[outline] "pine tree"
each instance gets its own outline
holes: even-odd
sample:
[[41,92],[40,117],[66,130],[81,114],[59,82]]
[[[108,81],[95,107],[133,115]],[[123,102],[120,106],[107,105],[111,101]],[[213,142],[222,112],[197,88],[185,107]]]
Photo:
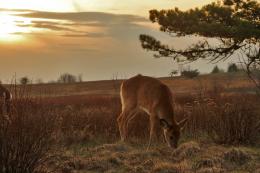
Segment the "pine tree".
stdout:
[[220,70],[217,65],[213,68],[213,69],[211,73],[220,73]]
[[[201,58],[208,59],[211,61],[217,62],[221,60],[225,60],[231,56],[238,53],[246,59],[246,67],[249,72],[254,63],[260,65],[260,5],[259,1],[251,0],[222,0],[221,2],[213,3],[206,5],[200,8],[191,9],[186,11],[182,11],[177,8],[168,10],[150,10],[150,20],[154,23],[158,23],[160,26],[160,30],[176,37],[183,37],[191,35],[197,36],[202,39],[196,43],[189,46],[185,49],[176,49],[160,42],[160,41],[149,35],[140,35],[140,39],[142,46],[144,49],[156,52],[155,57],[170,57],[178,61],[194,61]],[[212,44],[208,41],[212,38],[218,39],[218,44]]]

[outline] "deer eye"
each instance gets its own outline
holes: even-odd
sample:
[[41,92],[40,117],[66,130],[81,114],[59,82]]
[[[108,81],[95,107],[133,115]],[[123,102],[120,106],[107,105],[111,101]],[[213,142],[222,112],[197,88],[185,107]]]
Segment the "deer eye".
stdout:
[[170,139],[173,140],[173,136],[170,136]]

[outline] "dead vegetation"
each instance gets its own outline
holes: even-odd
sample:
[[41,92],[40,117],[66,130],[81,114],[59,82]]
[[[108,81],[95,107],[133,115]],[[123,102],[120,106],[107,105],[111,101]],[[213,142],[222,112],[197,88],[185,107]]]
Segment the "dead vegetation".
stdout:
[[32,100],[26,96],[22,97],[18,96],[12,101],[12,105],[10,114],[0,114],[0,172],[5,173],[29,173],[38,172],[42,170],[42,165],[52,157],[52,154],[48,152],[52,149],[54,141],[53,136],[56,129],[56,113],[52,106],[45,107],[40,100]]
[[[72,173],[73,172],[81,173],[86,172],[121,172],[144,173],[167,173],[206,172],[204,173],[239,171],[253,171],[260,168],[260,164],[257,162],[255,154],[260,154],[255,151],[251,151],[251,154],[247,153],[244,149],[238,148],[233,149],[228,147],[223,147],[221,151],[215,151],[214,147],[204,146],[192,141],[192,142],[183,143],[176,153],[170,149],[158,146],[148,151],[144,150],[144,148],[122,143],[106,144],[94,147],[79,148],[79,150],[74,150],[74,147],[66,150],[67,151],[62,162],[59,162],[58,170],[62,172]],[[233,160],[234,156],[237,157],[237,152],[245,154],[251,158],[245,160],[245,155],[239,157],[239,162]],[[234,162],[235,166],[230,166],[229,161]],[[215,153],[208,156],[206,153]],[[250,168],[245,168],[248,166],[254,166]],[[236,150],[236,154],[234,154],[233,150]],[[182,157],[187,155],[188,152],[188,157]],[[243,164],[239,163],[243,160]],[[226,159],[232,159],[227,161]]]

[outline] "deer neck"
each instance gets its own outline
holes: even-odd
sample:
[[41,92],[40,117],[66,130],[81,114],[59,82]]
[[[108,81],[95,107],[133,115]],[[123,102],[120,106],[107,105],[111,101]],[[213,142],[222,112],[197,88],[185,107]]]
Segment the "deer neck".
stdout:
[[165,119],[163,120],[167,121],[168,124],[175,128],[178,126],[177,122],[175,120],[174,115],[174,111],[172,107],[173,106],[167,108],[163,108],[163,107],[158,109],[158,118],[161,119]]

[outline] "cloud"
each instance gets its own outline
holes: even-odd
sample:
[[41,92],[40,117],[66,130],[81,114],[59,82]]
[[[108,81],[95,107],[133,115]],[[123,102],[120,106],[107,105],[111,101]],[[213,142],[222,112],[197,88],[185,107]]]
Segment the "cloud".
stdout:
[[106,37],[107,35],[103,33],[90,33],[86,32],[88,33],[78,34],[64,34],[60,36],[69,37],[88,37],[97,38]]
[[55,31],[67,31],[76,32],[78,31],[64,26],[59,26],[59,23],[55,22],[41,21],[33,21],[29,24],[25,24],[21,23],[15,24],[19,27],[31,27],[36,28],[47,29]]
[[16,14],[19,16],[30,18],[39,18],[48,19],[63,20],[83,22],[94,22],[98,21],[102,23],[108,23],[106,24],[117,23],[123,23],[140,22],[144,22],[148,20],[143,17],[142,17],[134,15],[116,14],[100,12],[69,12],[65,13],[59,12],[60,13],[52,12],[32,11],[28,11],[28,13]]
[[150,28],[139,23],[150,23],[146,18],[134,15],[116,14],[100,12],[66,12],[68,13],[60,12],[59,13],[55,12],[31,11],[21,10],[23,13],[19,13],[11,14],[21,17],[31,18],[32,20],[30,24],[17,23],[17,26],[22,27],[30,27],[34,28],[47,29],[56,32],[57,35],[67,37],[90,37],[94,38],[111,37],[115,39],[119,39],[123,40],[127,39],[131,39],[131,37],[137,37],[134,39],[138,39],[138,35]]

